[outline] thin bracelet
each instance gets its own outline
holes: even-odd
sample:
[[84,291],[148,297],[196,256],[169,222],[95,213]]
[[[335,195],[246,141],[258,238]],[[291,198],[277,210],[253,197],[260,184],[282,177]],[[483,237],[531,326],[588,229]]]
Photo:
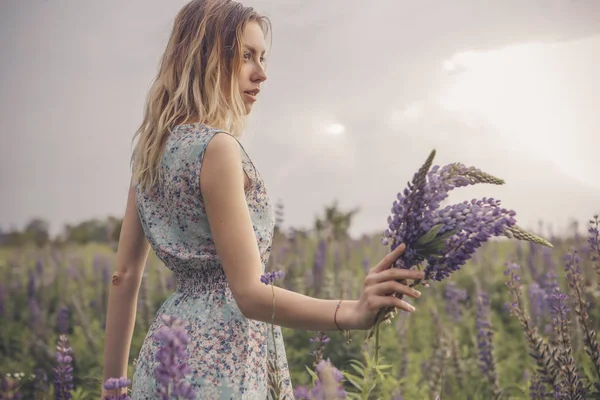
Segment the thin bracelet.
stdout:
[[350,331],[348,330],[343,331],[339,326],[336,319],[338,309],[340,308],[341,302],[344,300],[340,300],[336,306],[336,309],[334,313],[334,322],[339,331],[340,331],[345,333],[346,341],[347,346],[352,341],[350,337]]

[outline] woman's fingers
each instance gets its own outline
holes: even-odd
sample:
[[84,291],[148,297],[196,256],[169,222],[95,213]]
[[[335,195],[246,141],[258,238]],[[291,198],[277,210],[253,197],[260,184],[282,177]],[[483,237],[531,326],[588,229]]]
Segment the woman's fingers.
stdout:
[[380,296],[388,296],[393,293],[397,293],[409,296],[415,298],[419,298],[422,294],[418,291],[405,285],[399,283],[395,281],[385,281],[371,287],[372,294]]
[[412,270],[397,268],[389,268],[391,269],[384,270],[378,273],[370,274],[365,278],[367,284],[375,284],[390,280],[395,280],[410,279],[414,280],[423,279],[425,275],[424,271],[416,270]]
[[381,309],[385,307],[395,307],[403,310],[409,312],[413,312],[416,310],[414,306],[396,297],[390,296],[377,296],[370,302],[372,310],[376,311]]
[[387,254],[374,268],[372,268],[371,272],[377,273],[385,270],[391,267],[394,262],[401,256],[407,246],[403,243],[398,246],[392,251]]

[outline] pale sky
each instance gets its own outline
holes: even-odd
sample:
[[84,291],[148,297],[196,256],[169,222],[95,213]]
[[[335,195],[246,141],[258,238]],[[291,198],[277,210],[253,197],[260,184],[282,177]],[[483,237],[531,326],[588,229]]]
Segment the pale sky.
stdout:
[[[600,11],[600,0],[512,0],[485,2],[478,0],[373,0],[251,0],[244,2],[271,17],[274,33],[267,80],[254,108],[251,126],[241,140],[258,168],[274,201],[281,199],[285,205],[286,226],[312,227],[315,215],[336,198],[344,208],[361,207],[351,232],[355,234],[382,231],[396,193],[402,190],[433,147],[438,150],[436,165],[459,161],[506,179],[504,187],[486,186],[457,190],[449,197],[452,202],[484,196],[502,199],[504,207],[516,210],[519,224],[535,229],[540,219],[562,230],[572,218],[584,223],[600,208]],[[0,228],[21,227],[34,215],[50,220],[54,232],[83,219],[123,215],[130,176],[129,163],[132,136],[141,121],[143,104],[177,12],[186,2],[177,0],[5,0],[0,3],[0,194]]]

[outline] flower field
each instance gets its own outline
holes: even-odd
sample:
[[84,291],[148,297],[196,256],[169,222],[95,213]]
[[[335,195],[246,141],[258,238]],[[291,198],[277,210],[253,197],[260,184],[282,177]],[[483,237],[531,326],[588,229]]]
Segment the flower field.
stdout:
[[[575,234],[547,238],[555,248],[514,240],[494,240],[486,242],[460,269],[442,282],[431,281],[419,300],[411,300],[417,311],[410,315],[399,313],[389,323],[381,326],[377,364],[373,356],[375,340],[365,341],[367,331],[352,331],[352,342],[347,345],[342,332],[317,333],[284,329],[287,354],[297,398],[326,398],[312,389],[325,385],[325,379],[313,371],[330,370],[341,379],[346,398],[369,399],[537,399],[547,398],[592,399],[600,389],[600,354],[595,333],[600,327],[600,274],[598,220],[596,216],[587,227],[587,235]],[[110,246],[97,243],[78,245],[64,243],[44,246],[4,246],[0,250],[0,370],[2,381],[0,398],[52,399],[58,391],[64,398],[95,399],[100,398],[104,324],[110,278],[116,254]],[[281,232],[277,229],[268,270],[285,272],[274,284],[305,294],[322,298],[357,299],[366,272],[390,250],[380,242],[383,234],[355,240],[318,232]],[[142,283],[131,351],[128,378],[132,377],[135,359],[148,328],[160,305],[175,288],[169,272],[152,253]],[[328,359],[335,368],[317,367],[317,362]]]

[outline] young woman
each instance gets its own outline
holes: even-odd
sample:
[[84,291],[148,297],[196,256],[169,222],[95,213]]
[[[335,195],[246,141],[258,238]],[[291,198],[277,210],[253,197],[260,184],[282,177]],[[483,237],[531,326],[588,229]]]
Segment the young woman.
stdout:
[[[153,372],[157,363],[154,356],[159,345],[151,336],[164,324],[159,315],[167,314],[185,321],[187,333],[191,339],[187,347],[190,382],[200,399],[267,399],[267,362],[277,344],[279,376],[283,379],[284,394],[294,398],[280,327],[276,329],[275,344],[266,329],[271,319],[272,289],[260,282],[270,251],[274,225],[273,207],[261,176],[237,139],[266,79],[266,38],[270,21],[250,8],[230,0],[192,0],[178,13],[157,77],[149,93],[143,122],[136,134],[138,139],[132,157],[133,173],[109,296],[104,355],[104,379],[126,376],[139,287],[150,247],[174,275],[177,289],[160,307],[141,348],[132,381],[132,399],[154,399],[157,383]],[[377,312],[383,307],[393,306],[412,313],[413,306],[389,294],[400,293],[417,298],[418,292],[395,281],[408,278],[422,278],[422,272],[389,268],[405,247],[401,246],[373,267],[365,279],[359,300],[328,300],[313,298],[275,287],[275,325],[312,331],[363,330],[371,327]]]

